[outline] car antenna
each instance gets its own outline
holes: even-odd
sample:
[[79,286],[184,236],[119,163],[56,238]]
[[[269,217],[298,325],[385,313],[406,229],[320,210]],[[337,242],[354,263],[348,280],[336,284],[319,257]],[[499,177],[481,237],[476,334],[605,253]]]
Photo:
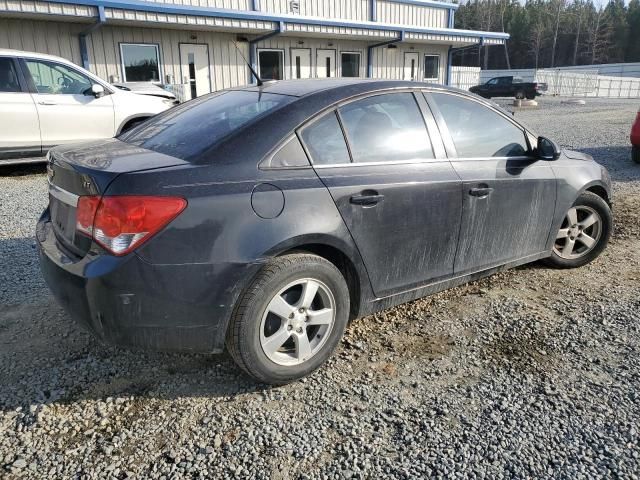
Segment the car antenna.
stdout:
[[257,86],[260,87],[263,85],[263,81],[252,66],[246,59],[242,52],[239,48],[235,40],[231,40],[239,54],[247,65],[253,76],[256,78]]

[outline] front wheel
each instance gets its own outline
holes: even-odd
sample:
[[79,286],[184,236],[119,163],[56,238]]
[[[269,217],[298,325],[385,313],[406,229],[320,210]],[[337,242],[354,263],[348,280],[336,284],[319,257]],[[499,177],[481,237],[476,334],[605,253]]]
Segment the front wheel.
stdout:
[[610,208],[606,201],[596,194],[589,192],[584,192],[567,212],[555,240],[551,256],[546,259],[546,263],[553,267],[560,268],[571,268],[580,267],[589,263],[599,256],[608,243],[612,230],[612,216]]
[[227,334],[226,345],[236,363],[251,376],[262,382],[270,384],[284,384],[310,374],[324,363],[330,356],[343,335],[349,317],[349,292],[344,278],[341,273],[332,263],[321,257],[309,254],[294,254],[275,258],[264,266],[241,297],[233,314]]

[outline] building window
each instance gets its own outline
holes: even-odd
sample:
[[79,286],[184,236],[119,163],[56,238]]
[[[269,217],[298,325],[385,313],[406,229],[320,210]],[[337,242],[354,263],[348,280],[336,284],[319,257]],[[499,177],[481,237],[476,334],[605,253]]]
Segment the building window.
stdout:
[[425,73],[424,78],[428,80],[438,80],[439,76],[439,59],[440,59],[439,55],[425,55],[425,60],[424,64],[425,68]]
[[360,53],[352,52],[341,52],[341,77],[360,77]]
[[266,50],[262,49],[258,51],[259,71],[260,78],[263,80],[282,80],[284,77],[284,50]]
[[159,50],[157,45],[151,44],[120,44],[123,73],[125,82],[160,82],[160,71]]

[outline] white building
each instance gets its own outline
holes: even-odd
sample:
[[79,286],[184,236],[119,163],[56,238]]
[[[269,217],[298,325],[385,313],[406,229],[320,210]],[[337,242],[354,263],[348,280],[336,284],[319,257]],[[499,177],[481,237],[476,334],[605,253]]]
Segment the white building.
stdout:
[[504,33],[452,29],[457,4],[431,0],[74,0],[54,1],[0,0],[0,47],[52,54],[67,58],[111,82],[156,81],[160,83],[184,85],[187,97],[255,81],[243,58],[252,63],[263,79],[351,76],[418,80],[447,83],[452,49],[478,44],[503,44],[509,36]]

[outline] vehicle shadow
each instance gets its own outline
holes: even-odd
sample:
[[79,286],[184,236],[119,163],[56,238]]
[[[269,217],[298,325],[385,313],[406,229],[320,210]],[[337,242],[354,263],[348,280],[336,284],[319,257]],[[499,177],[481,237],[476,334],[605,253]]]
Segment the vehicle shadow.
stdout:
[[87,333],[70,318],[54,300],[41,277],[34,242],[32,238],[0,239],[0,251],[6,252],[0,275],[0,410],[9,411],[19,407],[25,408],[53,403],[73,403],[88,399],[102,399],[124,397],[171,399],[183,397],[227,397],[231,400],[241,394],[264,390],[270,388],[252,380],[238,368],[227,353],[214,355],[161,353],[120,348],[104,344]]
[[0,161],[0,177],[16,177],[40,174],[46,173],[46,163],[43,156],[42,162],[26,164],[18,164],[14,165],[10,164],[3,164]]

